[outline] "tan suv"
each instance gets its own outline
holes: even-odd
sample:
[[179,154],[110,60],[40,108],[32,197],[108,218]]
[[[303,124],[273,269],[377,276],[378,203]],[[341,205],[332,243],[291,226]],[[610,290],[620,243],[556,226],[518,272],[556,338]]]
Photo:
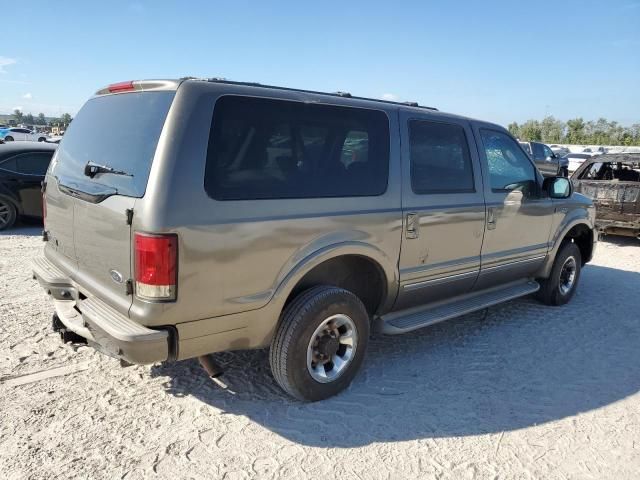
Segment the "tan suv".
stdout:
[[108,354],[136,364],[199,358],[212,376],[220,372],[210,353],[270,347],[270,362],[275,379],[291,396],[314,401],[336,394],[349,384],[362,363],[372,329],[387,334],[404,333],[514,298],[536,293],[548,305],[566,304],[575,292],[582,266],[591,259],[596,239],[592,201],[574,192],[567,178],[543,178],[519,144],[500,126],[409,104],[219,80],[186,79],[116,83],[100,91],[83,106],[68,130],[50,166],[45,182],[45,255],[34,262],[34,275],[53,299],[56,312],[53,323],[65,341],[86,342]]

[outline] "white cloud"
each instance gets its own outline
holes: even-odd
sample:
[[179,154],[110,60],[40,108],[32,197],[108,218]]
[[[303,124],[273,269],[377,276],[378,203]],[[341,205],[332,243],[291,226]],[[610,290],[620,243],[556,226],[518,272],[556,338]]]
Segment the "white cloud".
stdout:
[[2,56],[0,56],[0,73],[6,73],[5,67],[12,65],[17,63],[18,62],[14,59]]
[[391,101],[397,101],[398,99],[397,95],[390,93],[384,93],[382,96],[383,101],[384,100]]
[[31,93],[27,93],[22,96],[23,99],[31,100],[33,97]]

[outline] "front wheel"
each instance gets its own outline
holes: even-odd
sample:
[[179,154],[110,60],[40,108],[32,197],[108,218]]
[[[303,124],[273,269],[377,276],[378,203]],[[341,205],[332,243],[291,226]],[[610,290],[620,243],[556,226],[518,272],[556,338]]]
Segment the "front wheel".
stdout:
[[287,393],[300,400],[307,401],[317,401],[333,396],[346,388],[355,376],[362,363],[368,343],[370,327],[368,313],[359,298],[349,291],[331,286],[316,286],[302,293],[291,302],[284,310],[270,349],[270,363],[274,377],[278,383]]
[[580,278],[582,262],[581,253],[578,247],[574,242],[564,242],[556,256],[549,278],[545,279],[539,280],[541,287],[538,293],[538,298],[544,303],[548,305],[555,306],[563,305],[569,302],[574,294]]
[[17,217],[17,213],[16,209],[14,205],[8,201],[0,197],[0,230],[9,229],[15,222]]
[[38,138],[38,142],[45,142],[46,140],[47,139],[43,137],[39,137],[41,138]]

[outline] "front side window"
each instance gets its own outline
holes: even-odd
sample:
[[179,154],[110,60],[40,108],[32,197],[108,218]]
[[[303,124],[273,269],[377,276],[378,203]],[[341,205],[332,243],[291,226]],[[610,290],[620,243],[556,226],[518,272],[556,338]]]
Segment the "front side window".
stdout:
[[537,181],[535,170],[531,162],[513,139],[504,133],[492,130],[482,129],[481,136],[488,165],[491,187],[493,191],[502,191],[506,192],[516,190],[522,191],[526,196],[533,192]]
[[453,193],[470,192],[475,191],[472,164],[466,136],[463,128],[458,125],[428,121],[412,120],[409,124],[411,176],[412,191],[418,194]]
[[544,157],[545,159],[554,156],[553,152],[548,146],[544,145],[543,144]]
[[223,96],[216,102],[210,135],[205,178],[205,189],[215,200],[239,200],[262,199],[366,196],[380,195],[386,191],[389,165],[389,133],[388,118],[383,111],[237,96]]

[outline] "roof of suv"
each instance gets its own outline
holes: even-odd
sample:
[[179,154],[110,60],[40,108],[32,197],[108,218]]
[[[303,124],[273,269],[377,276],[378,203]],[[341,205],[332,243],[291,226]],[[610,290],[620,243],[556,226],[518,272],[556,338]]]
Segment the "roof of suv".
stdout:
[[367,103],[395,106],[418,112],[423,112],[427,111],[438,116],[472,121],[478,121],[488,125],[492,125],[504,130],[502,126],[489,122],[460,115],[442,112],[434,107],[420,105],[416,102],[401,102],[372,98],[355,96],[347,92],[340,91],[332,93],[262,84],[255,82],[244,82],[228,80],[223,78],[210,78],[184,77],[179,79],[159,79],[122,82],[110,85],[97,91],[96,95],[116,94],[131,91],[176,90],[183,82],[205,82],[217,84],[244,87],[252,87],[258,89],[276,90],[286,92],[299,93],[350,99]]

